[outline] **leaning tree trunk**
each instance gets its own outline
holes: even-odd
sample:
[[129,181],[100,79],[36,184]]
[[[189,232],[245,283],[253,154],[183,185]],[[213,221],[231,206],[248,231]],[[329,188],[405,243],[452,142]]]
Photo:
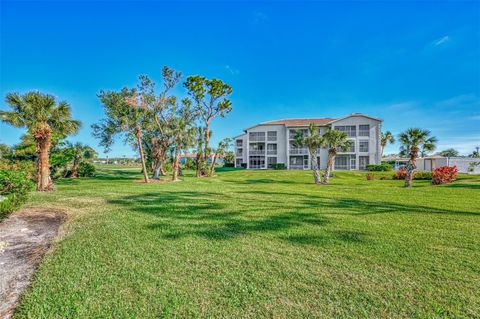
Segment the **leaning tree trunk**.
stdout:
[[142,165],[143,175],[144,173],[144,179],[145,183],[148,183],[149,181],[144,154],[142,142],[142,134],[140,129],[137,129],[135,134],[136,136],[139,149],[140,157]]
[[38,158],[37,162],[36,183],[36,191],[49,191],[53,190],[53,184],[51,180],[50,173],[49,155],[49,151],[51,146],[51,128],[46,124],[43,128],[35,132],[35,136],[37,151]]
[[210,168],[209,176],[214,176],[215,170],[215,163],[218,155],[216,152],[213,157],[212,162]]
[[180,154],[176,149],[175,153],[175,157],[174,159],[173,168],[172,181],[174,182],[178,181],[179,161],[180,163]]
[[332,169],[335,157],[335,156],[333,153],[329,152],[327,165],[323,178],[323,182],[324,184],[328,184]]
[[405,186],[406,188],[410,188],[411,186],[415,171],[416,167],[416,161],[414,157],[411,157],[409,161],[406,166]]
[[203,159],[201,155],[199,154],[197,154],[196,161],[196,177],[201,177],[201,168]]
[[320,184],[321,183],[320,176],[317,159],[317,155],[316,154],[312,154],[312,151],[310,154],[311,159],[311,163],[314,180],[315,185],[316,184]]

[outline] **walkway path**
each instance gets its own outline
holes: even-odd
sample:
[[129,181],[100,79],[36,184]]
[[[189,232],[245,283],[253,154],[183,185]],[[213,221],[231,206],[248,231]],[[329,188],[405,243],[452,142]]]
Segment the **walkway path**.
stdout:
[[24,209],[11,215],[0,223],[0,318],[9,318],[18,302],[21,295],[26,287],[28,287],[31,278],[36,268],[58,232],[59,226],[65,221],[65,216],[61,211],[49,209]]

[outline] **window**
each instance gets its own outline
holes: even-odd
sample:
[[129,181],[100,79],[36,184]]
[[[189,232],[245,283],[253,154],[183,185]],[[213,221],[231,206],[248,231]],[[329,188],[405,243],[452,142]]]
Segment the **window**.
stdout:
[[265,132],[249,132],[249,140],[252,141],[265,141]]
[[236,166],[237,168],[242,166],[243,162],[242,159],[236,159]]
[[289,139],[295,139],[296,135],[298,131],[305,136],[309,135],[308,134],[308,129],[290,129],[289,132]]
[[275,157],[268,157],[267,160],[267,168],[272,168],[274,164],[277,164],[277,158]]
[[251,143],[249,149],[249,154],[252,155],[264,155],[265,151],[265,144],[263,143]]
[[346,132],[349,138],[350,137],[356,137],[356,126],[335,126],[335,129],[341,131]]
[[366,137],[370,136],[370,125],[359,125],[359,136],[366,136]]
[[346,170],[355,169],[356,163],[356,159],[355,155],[339,155],[335,157],[334,169],[339,170]]
[[277,144],[267,144],[267,155],[277,155]]
[[275,131],[268,131],[267,134],[267,140],[270,141],[277,141],[277,132]]
[[359,168],[360,170],[364,170],[366,169],[368,164],[369,164],[369,156],[359,156]]
[[251,156],[250,159],[250,168],[264,168],[265,166],[265,157],[263,156]]
[[[345,152],[352,153],[356,152],[355,151],[355,141],[353,140],[351,140],[352,144],[349,147]],[[343,150],[339,148],[337,148],[337,152],[343,152]]]
[[302,146],[295,144],[297,143],[291,142],[290,143],[290,154],[295,155],[297,155],[308,154],[308,150],[305,145],[300,145]]
[[359,141],[359,151],[362,152],[369,152],[369,141],[365,141],[367,140],[363,141]]
[[236,152],[236,156],[239,157],[243,156],[243,149],[237,149]]
[[240,148],[243,147],[243,140],[241,139],[237,139],[236,142],[236,147]]

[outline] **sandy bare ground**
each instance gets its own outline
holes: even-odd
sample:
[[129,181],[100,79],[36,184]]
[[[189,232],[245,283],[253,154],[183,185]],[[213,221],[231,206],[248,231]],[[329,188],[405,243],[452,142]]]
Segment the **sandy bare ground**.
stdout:
[[65,214],[59,210],[51,209],[35,209],[29,208],[16,212],[0,223],[0,318],[9,318],[18,302],[21,295],[30,282],[32,276],[43,256],[48,250],[53,239],[57,236],[59,227],[65,221]]

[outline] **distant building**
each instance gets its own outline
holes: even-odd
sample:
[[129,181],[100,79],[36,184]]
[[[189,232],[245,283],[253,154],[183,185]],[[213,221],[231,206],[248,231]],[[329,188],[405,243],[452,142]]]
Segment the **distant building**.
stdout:
[[[378,164],[381,160],[381,152],[380,137],[382,120],[374,117],[358,113],[354,113],[338,119],[330,118],[313,118],[277,120],[258,124],[244,130],[244,134],[235,137],[235,166],[251,169],[267,169],[278,163],[284,163],[287,169],[310,169],[310,156],[308,150],[305,146],[297,146],[294,141],[297,130],[301,130],[304,134],[308,134],[308,126],[312,123],[317,126],[321,135],[329,128],[345,131],[354,145],[346,152],[339,152],[335,160],[334,169],[341,170],[354,170],[365,169],[367,164]],[[328,157],[328,152],[326,148],[321,148],[318,152],[317,160],[321,169],[326,168]]]

